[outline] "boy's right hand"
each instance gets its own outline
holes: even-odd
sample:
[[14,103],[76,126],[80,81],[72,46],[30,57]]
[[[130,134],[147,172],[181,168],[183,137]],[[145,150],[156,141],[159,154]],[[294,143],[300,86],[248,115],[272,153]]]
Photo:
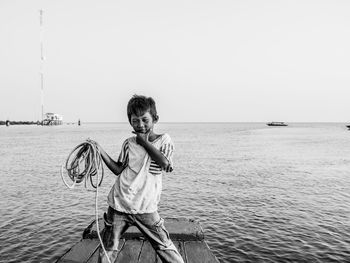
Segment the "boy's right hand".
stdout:
[[148,140],[150,132],[144,133],[140,133],[133,131],[131,132],[136,135],[136,142],[142,146],[144,146],[147,141],[148,143]]

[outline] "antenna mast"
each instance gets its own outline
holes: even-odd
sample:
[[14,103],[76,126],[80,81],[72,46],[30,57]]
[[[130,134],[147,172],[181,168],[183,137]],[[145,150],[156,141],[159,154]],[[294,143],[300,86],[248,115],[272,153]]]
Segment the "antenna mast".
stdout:
[[42,123],[44,119],[44,95],[43,91],[44,87],[44,64],[43,45],[43,10],[41,9],[39,10],[40,18],[40,76],[41,94],[41,119]]

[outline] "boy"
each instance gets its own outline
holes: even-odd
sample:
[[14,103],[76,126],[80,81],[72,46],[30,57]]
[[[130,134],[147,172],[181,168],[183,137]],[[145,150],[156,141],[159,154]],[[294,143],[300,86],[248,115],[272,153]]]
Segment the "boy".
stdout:
[[[148,239],[163,262],[179,262],[183,263],[183,259],[176,249],[169,237],[168,233],[164,226],[164,221],[159,215],[157,211],[162,188],[162,171],[171,172],[173,168],[172,163],[173,144],[169,134],[156,134],[153,130],[154,124],[158,122],[158,117],[154,100],[149,97],[134,95],[127,104],[127,115],[135,136],[129,138],[124,141],[121,152],[117,161],[115,161],[98,145],[103,160],[107,166],[117,177],[115,182],[108,196],[108,211],[104,214],[105,226],[105,230],[103,234],[103,242],[109,257],[112,263],[116,259],[119,239],[121,235],[125,232],[130,225],[135,225]],[[100,249],[100,259],[103,263],[108,261],[103,251]]]

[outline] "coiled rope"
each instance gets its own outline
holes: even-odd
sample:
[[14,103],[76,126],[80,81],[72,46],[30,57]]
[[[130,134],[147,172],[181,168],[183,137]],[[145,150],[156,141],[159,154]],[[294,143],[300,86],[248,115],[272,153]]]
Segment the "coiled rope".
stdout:
[[[95,217],[97,232],[98,237],[102,248],[107,258],[109,263],[111,262],[103,244],[102,238],[100,236],[98,212],[98,189],[102,182],[103,181],[104,173],[102,158],[96,142],[92,140],[88,139],[85,142],[78,145],[73,149],[66,160],[65,165],[62,165],[61,170],[61,177],[64,183],[68,188],[73,189],[75,185],[80,183],[84,181],[85,188],[89,189],[89,181],[91,186],[95,189]],[[64,177],[64,168],[72,182],[72,184],[68,184]]]

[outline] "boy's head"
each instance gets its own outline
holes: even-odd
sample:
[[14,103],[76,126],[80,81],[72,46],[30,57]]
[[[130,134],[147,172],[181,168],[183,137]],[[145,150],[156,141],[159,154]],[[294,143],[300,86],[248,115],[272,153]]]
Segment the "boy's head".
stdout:
[[129,123],[132,124],[131,121],[131,117],[132,115],[137,116],[141,116],[145,114],[147,112],[149,112],[152,117],[154,123],[158,121],[159,117],[157,113],[155,102],[153,98],[140,95],[134,95],[129,101],[127,107],[127,112]]

